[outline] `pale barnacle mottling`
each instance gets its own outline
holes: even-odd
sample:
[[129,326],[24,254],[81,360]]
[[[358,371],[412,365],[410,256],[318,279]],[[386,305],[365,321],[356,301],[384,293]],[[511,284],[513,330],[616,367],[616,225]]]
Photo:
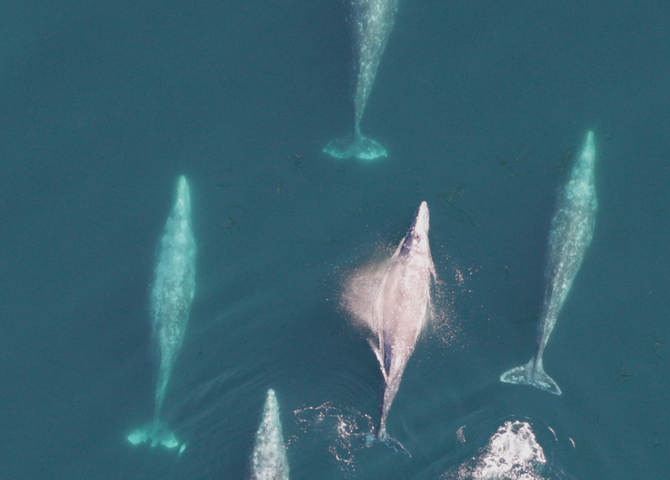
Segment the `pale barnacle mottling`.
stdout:
[[[164,232],[159,243],[150,302],[153,341],[160,361],[155,397],[155,412],[153,421],[130,434],[127,438],[132,444],[139,444],[151,440],[152,447],[160,443],[168,448],[176,448],[180,443],[160,418],[168,382],[178,354],[181,348],[195,290],[195,262],[197,251],[191,225],[191,212],[189,186],[184,176],[178,180],[175,202],[165,226]],[[186,447],[183,443],[180,452]]]
[[357,86],[355,98],[355,108],[356,112],[355,125],[356,134],[360,131],[360,123],[376,74],[382,56],[394,25],[395,16],[398,8],[398,0],[353,0],[352,5],[354,11],[355,33],[359,51],[357,66]]
[[182,343],[189,316],[195,288],[195,260],[197,251],[191,225],[191,213],[189,187],[183,175],[178,182],[175,204],[166,223],[165,230],[160,242],[151,297],[151,312],[153,332],[160,358],[155,415],[159,417],[169,377]]
[[[559,198],[556,213],[552,220],[549,241],[548,263],[545,276],[546,282],[544,309],[546,340],[556,321],[561,308],[569,292],[583,259],[585,251],[590,244],[593,236],[597,203],[594,180],[595,151],[593,132],[589,132],[583,149],[573,168],[570,178]],[[543,352],[546,341],[541,341],[540,347]]]
[[559,196],[556,212],[552,219],[548,244],[548,259],[545,274],[545,290],[542,313],[538,326],[538,338],[535,356],[526,365],[509,370],[500,377],[503,382],[532,385],[560,396],[561,390],[553,379],[544,372],[542,357],[547,344],[560,312],[579,270],[586,251],[592,240],[597,208],[597,200],[594,181],[595,149],[593,132],[589,132],[582,150],[573,168],[569,179]]
[[376,141],[363,135],[360,128],[361,121],[375,78],[379,64],[393,27],[396,13],[398,9],[398,0],[353,0],[351,4],[353,13],[353,26],[357,55],[355,70],[357,75],[356,90],[354,97],[355,115],[354,132],[329,142],[324,149],[324,152],[336,158],[349,158],[354,157],[365,160],[371,160],[388,156],[386,149]]
[[267,397],[260,426],[256,435],[256,439],[251,461],[251,480],[289,480],[289,468],[279,414],[278,404],[274,390],[270,389],[267,393]]

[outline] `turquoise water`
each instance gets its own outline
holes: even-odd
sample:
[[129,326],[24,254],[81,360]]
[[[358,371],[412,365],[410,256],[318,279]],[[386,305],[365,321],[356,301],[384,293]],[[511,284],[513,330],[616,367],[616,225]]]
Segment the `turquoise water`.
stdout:
[[[277,391],[292,478],[374,478],[439,479],[474,458],[506,421],[528,421],[547,457],[541,476],[584,479],[666,478],[669,465],[670,329],[667,319],[670,147],[667,132],[670,91],[668,7],[659,2],[445,2],[403,1],[364,116],[362,129],[386,148],[390,157],[373,162],[331,159],[321,152],[326,143],[352,128],[352,47],[343,2],[201,2],[196,6],[175,2],[28,3],[8,0],[0,7],[1,239],[0,423],[3,479],[200,479],[245,478],[268,387]],[[431,246],[439,280],[438,318],[419,341],[389,417],[388,431],[412,453],[411,459],[378,445],[366,448],[338,434],[338,422],[366,431],[378,420],[379,367],[362,331],[354,327],[339,301],[343,282],[356,267],[398,245],[423,199],[431,209]],[[183,173],[189,180],[198,254],[195,298],[186,336],[166,394],[163,415],[187,447],[181,455],[161,447],[131,446],[125,436],[153,416],[155,374],[150,345],[149,295],[157,243],[172,204],[175,181]],[[542,301],[546,245],[557,192],[565,180],[568,166],[589,128],[596,132],[598,209],[594,237],[544,355],[545,369],[564,391],[560,398],[533,388],[500,383],[500,373],[527,361],[534,352],[536,320]]]

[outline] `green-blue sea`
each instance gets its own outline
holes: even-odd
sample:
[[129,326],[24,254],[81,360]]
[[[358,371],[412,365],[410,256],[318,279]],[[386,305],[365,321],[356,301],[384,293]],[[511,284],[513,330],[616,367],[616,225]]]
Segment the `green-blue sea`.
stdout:
[[[670,469],[670,32],[670,5],[661,1],[402,0],[362,121],[362,131],[386,147],[389,157],[370,161],[331,158],[322,148],[353,128],[356,50],[350,0],[155,1],[3,0],[0,13],[0,480],[246,479],[268,388],[276,391],[291,479],[569,479],[590,480],[665,479]],[[382,373],[365,334],[342,305],[343,285],[355,269],[391,254],[406,233],[422,200],[430,207],[430,242],[438,279],[432,303],[436,313],[416,345],[388,419],[388,430],[413,456],[355,440],[378,424]],[[186,449],[131,445],[126,436],[153,418],[156,370],[149,304],[157,249],[181,174],[190,184],[193,231],[198,248],[195,295],[184,340],[166,391],[162,416]],[[546,279],[547,241],[557,199],[589,130],[595,133],[598,207],[594,235],[544,354],[544,369],[561,386],[562,395],[500,382],[500,374],[533,356]],[[515,422],[533,433],[524,437],[542,455],[520,461],[524,443],[495,444],[501,430]]]

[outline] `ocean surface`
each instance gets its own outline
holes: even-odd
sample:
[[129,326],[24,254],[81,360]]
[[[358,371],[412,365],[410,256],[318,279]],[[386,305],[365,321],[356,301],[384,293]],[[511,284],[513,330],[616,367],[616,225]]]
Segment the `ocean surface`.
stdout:
[[[390,156],[373,161],[333,159],[321,151],[329,141],[352,130],[353,48],[348,2],[303,0],[234,2],[4,0],[0,6],[0,329],[0,479],[240,479],[246,477],[267,390],[276,390],[292,479],[424,479],[463,478],[663,479],[670,469],[670,188],[670,6],[661,1],[455,1],[403,0],[362,121],[363,132],[387,147]],[[405,234],[421,201],[427,201],[431,212],[430,243],[439,281],[433,303],[438,313],[417,344],[389,417],[388,429],[412,454],[411,458],[377,444],[366,447],[349,434],[369,432],[377,422],[381,372],[363,331],[354,325],[340,301],[344,282],[355,269],[395,248]],[[166,392],[164,419],[187,448],[182,453],[159,446],[131,445],[125,437],[153,417],[156,370],[152,355],[149,298],[157,246],[181,175],[190,183],[194,233],[198,248],[195,297],[185,339]],[[589,129],[595,133],[598,208],[594,236],[547,347],[544,367],[564,392],[560,397],[531,387],[500,383],[501,372],[526,362],[534,354],[537,317],[542,305],[548,234],[557,194]],[[499,428],[516,423],[530,429],[545,458],[528,472],[492,477],[474,470]]]

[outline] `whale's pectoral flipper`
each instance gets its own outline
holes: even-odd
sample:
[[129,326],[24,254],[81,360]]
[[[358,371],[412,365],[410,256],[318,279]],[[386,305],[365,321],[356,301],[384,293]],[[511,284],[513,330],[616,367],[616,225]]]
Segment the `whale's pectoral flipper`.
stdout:
[[332,141],[324,148],[324,152],[336,158],[348,158],[355,157],[364,160],[371,160],[382,157],[388,157],[386,149],[374,140],[364,136],[362,134],[354,135],[350,134]]
[[502,374],[500,378],[501,382],[526,385],[530,385],[557,395],[561,395],[561,390],[554,380],[550,376],[545,373],[541,360],[537,362],[534,357],[525,365],[511,369]]
[[[127,438],[131,443],[135,445],[146,442],[150,439],[152,448],[153,447],[160,443],[167,448],[173,448],[178,447],[179,443],[174,434],[168,429],[166,424],[162,422],[151,422],[151,423],[131,433]],[[183,447],[179,452],[183,451]]]

